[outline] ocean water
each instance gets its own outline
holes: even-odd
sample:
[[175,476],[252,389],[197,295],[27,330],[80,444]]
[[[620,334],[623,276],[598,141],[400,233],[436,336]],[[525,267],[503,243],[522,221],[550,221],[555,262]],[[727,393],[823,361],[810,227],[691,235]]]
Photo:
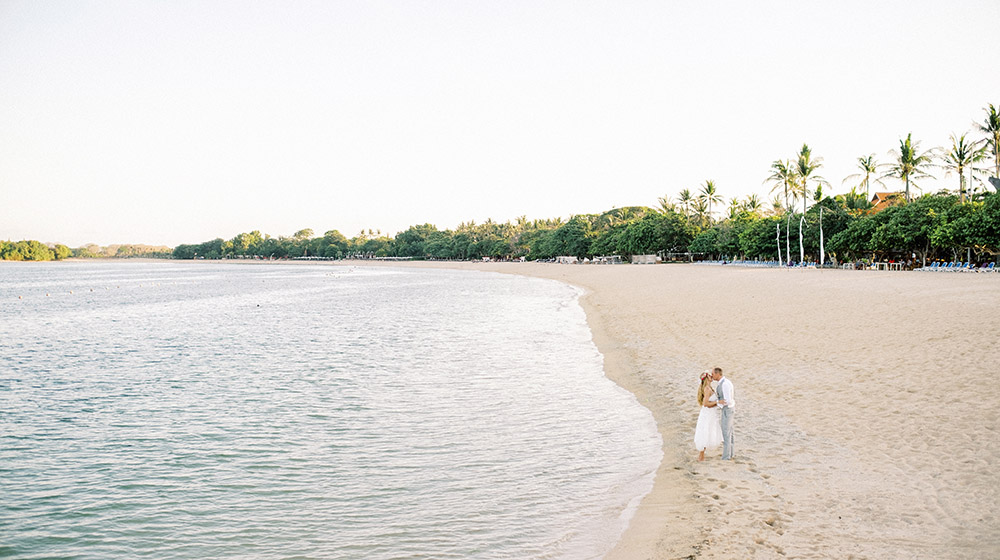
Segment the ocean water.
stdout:
[[649,491],[662,445],[650,413],[602,374],[602,358],[592,343],[576,289],[557,282],[479,272],[273,264],[172,263],[168,262],[0,263],[0,558],[126,559],[291,558],[302,559],[599,558],[616,543],[640,497]]

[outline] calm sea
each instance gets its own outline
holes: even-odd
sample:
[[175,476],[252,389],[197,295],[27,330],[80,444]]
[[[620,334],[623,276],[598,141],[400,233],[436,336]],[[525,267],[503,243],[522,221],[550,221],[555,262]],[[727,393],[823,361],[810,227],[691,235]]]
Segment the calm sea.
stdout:
[[600,558],[619,537],[640,497],[650,490],[661,442],[650,413],[605,377],[574,288],[552,281],[478,272],[275,264],[73,262],[69,263],[0,263],[0,557],[105,559],[310,558],[334,559],[505,558]]

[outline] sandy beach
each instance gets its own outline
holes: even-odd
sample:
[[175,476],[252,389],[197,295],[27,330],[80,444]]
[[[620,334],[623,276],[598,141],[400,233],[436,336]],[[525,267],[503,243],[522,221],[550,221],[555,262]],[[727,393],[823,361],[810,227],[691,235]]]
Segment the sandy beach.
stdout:
[[[434,266],[502,272],[560,280],[586,289],[583,302],[596,344],[605,357],[605,372],[653,412],[663,438],[664,456],[653,486],[609,559],[742,558],[1000,558],[1000,488],[996,373],[1000,364],[1000,333],[995,312],[1000,308],[1000,275],[822,270],[771,270],[702,265],[599,266],[522,263],[411,263],[416,266]],[[695,399],[699,372],[720,365],[736,386],[735,461],[721,462],[718,448],[699,464],[692,440],[698,409]]]

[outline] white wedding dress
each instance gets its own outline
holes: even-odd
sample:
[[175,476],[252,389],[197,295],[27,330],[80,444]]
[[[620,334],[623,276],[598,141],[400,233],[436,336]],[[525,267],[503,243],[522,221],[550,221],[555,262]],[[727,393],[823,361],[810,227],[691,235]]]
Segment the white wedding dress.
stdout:
[[[695,430],[694,441],[696,449],[700,451],[710,448],[718,447],[722,442],[723,438],[721,428],[721,411],[719,407],[705,407],[703,406],[700,411]],[[708,401],[715,402],[719,399],[714,393],[709,397]]]

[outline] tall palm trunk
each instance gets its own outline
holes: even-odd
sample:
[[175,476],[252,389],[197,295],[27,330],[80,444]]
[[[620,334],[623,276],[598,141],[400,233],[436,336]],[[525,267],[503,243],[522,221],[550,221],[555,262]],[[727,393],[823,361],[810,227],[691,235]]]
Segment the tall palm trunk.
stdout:
[[[960,179],[960,203],[965,203],[965,180],[963,166],[959,164],[958,168],[958,172]],[[971,170],[970,172],[970,179],[971,177]]]

